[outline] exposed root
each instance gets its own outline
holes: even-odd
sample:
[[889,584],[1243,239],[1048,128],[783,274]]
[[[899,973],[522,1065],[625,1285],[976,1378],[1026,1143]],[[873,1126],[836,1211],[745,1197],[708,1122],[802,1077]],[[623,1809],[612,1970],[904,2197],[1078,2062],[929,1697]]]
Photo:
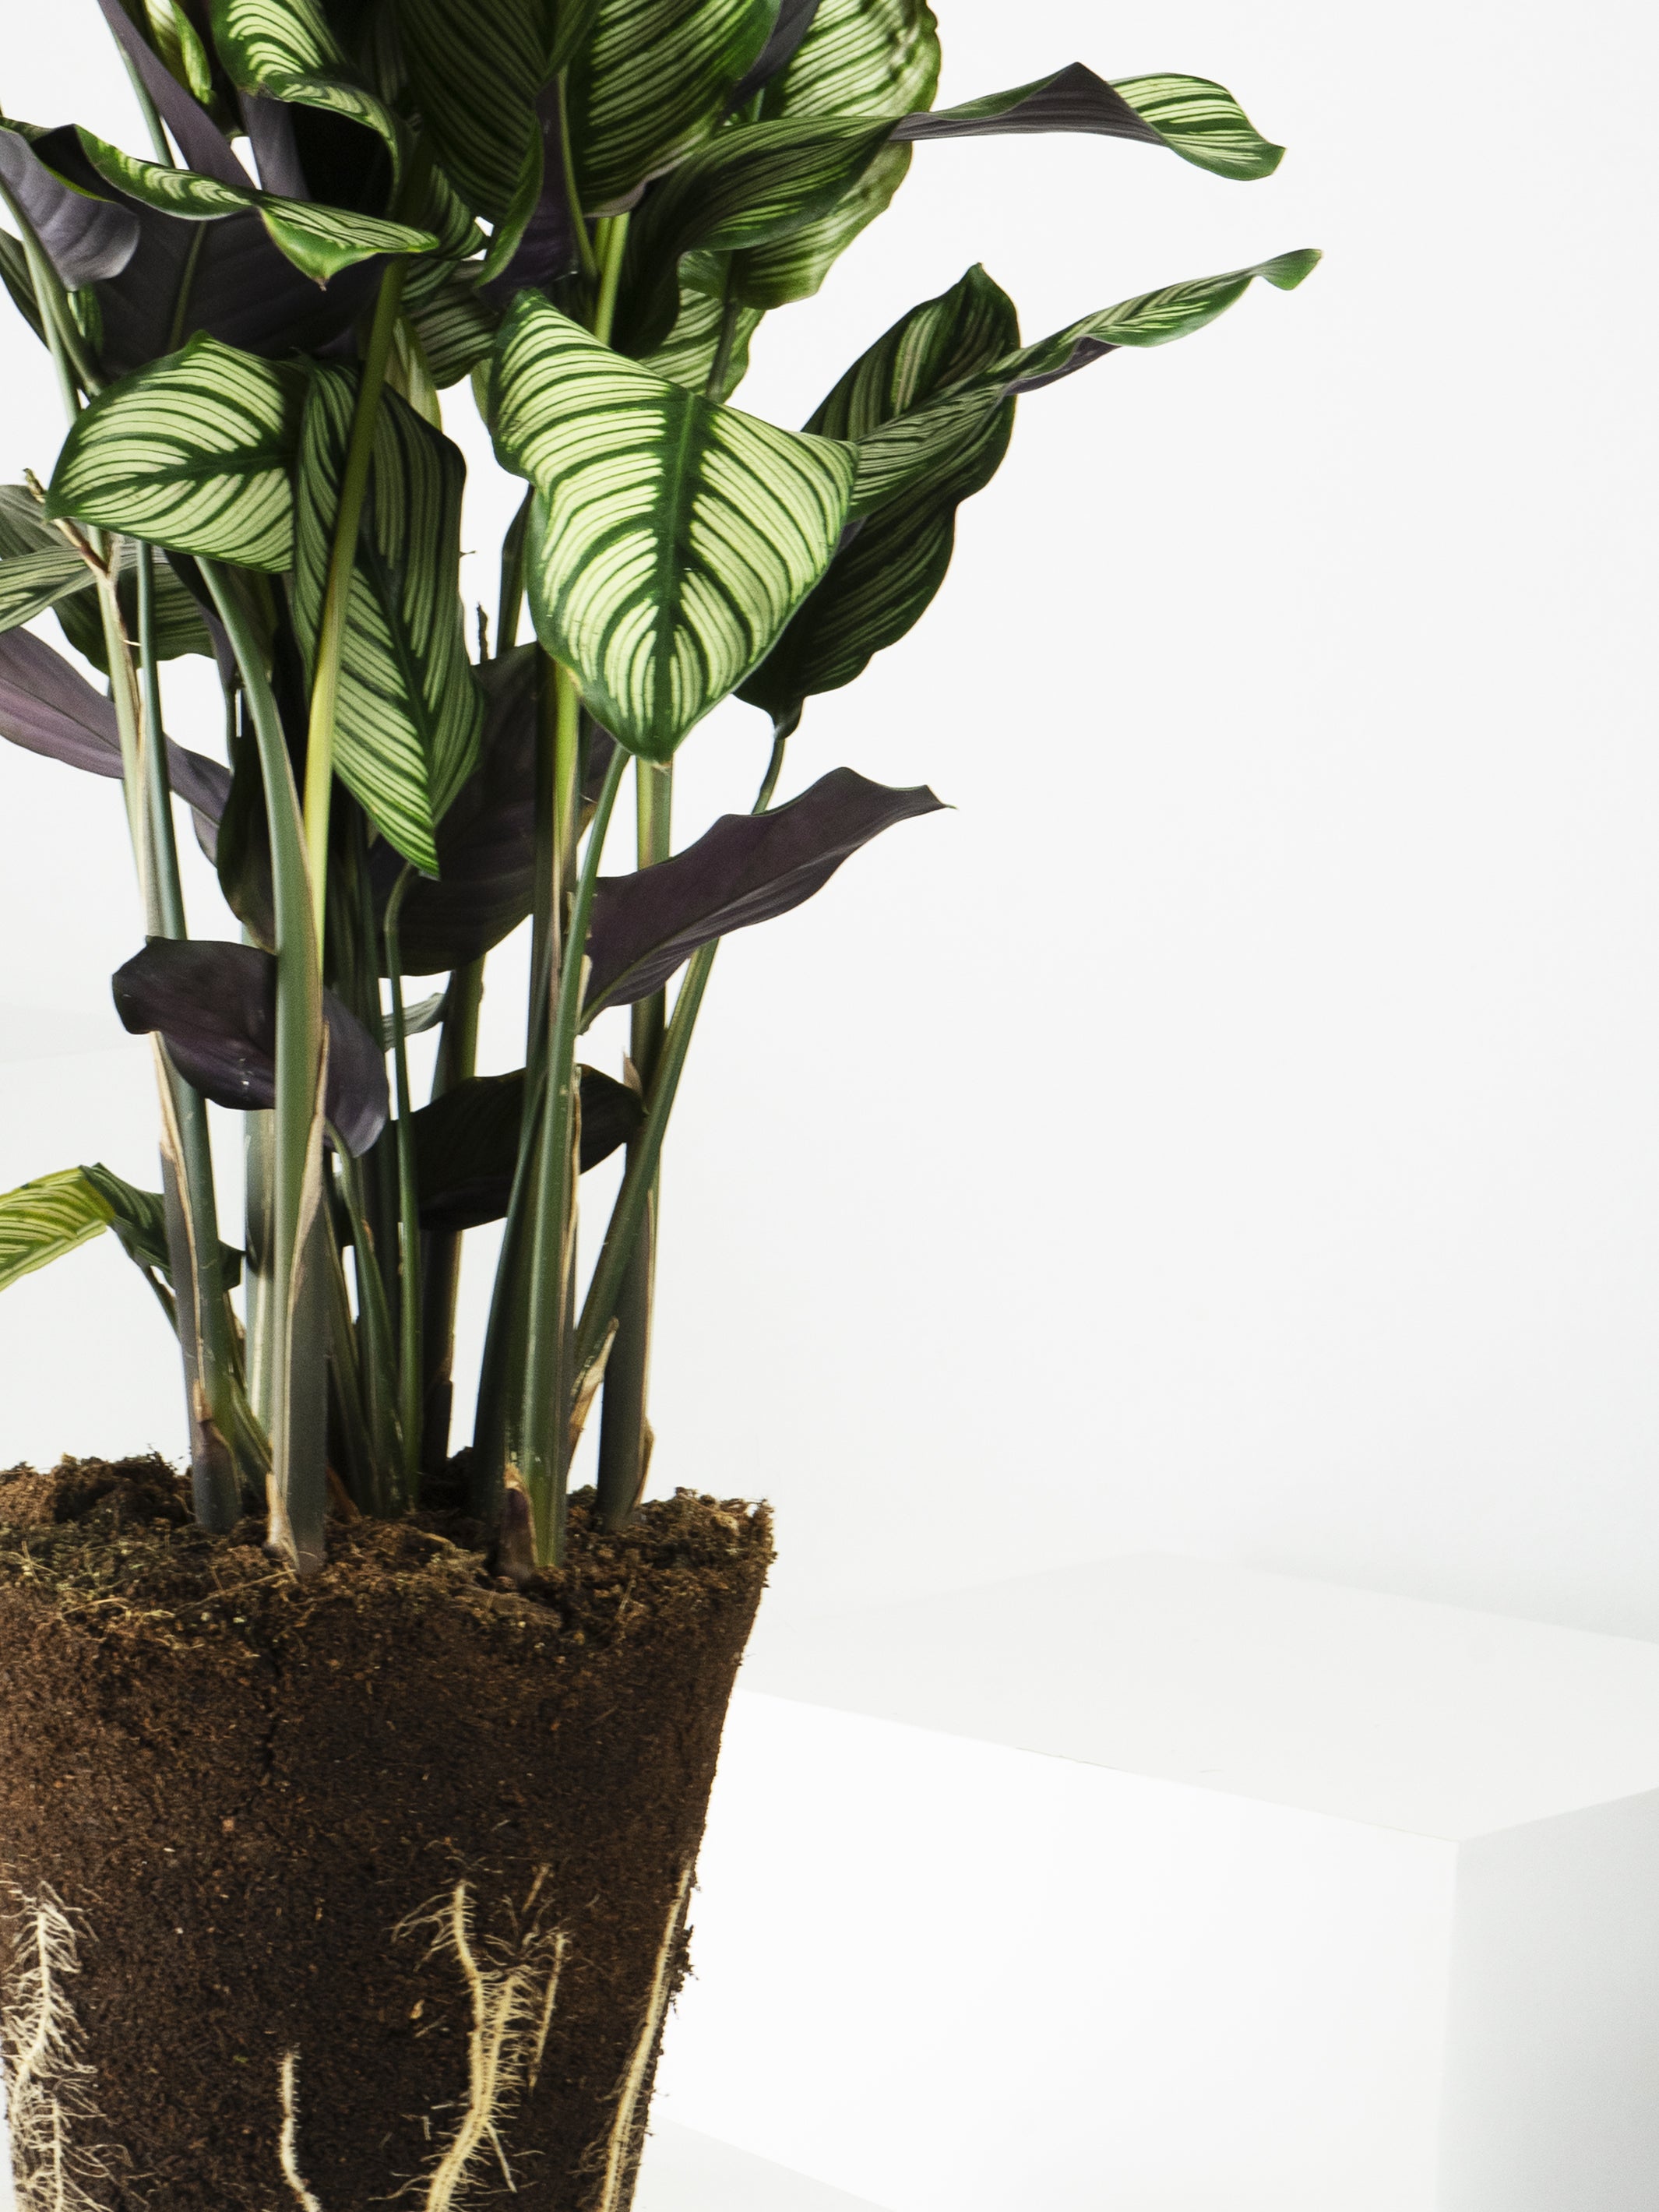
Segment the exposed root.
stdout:
[[[473,2167],[487,2150],[493,2151],[509,2192],[517,2191],[501,2132],[515,2103],[536,2084],[551,2021],[568,1938],[535,1918],[514,1946],[482,1942],[474,1927],[469,1886],[462,1881],[448,1896],[402,1924],[399,1935],[423,1927],[433,1930],[428,1954],[453,1957],[468,1989],[473,2019],[469,2040],[469,2083],[465,2107],[426,2184],[422,2212],[453,2212],[474,2177]],[[532,1905],[542,1884],[539,1877],[529,1899]]]
[[303,2212],[322,2212],[322,2206],[302,2179],[297,2162],[298,2108],[297,2083],[299,2051],[291,2050],[283,2055],[279,2071],[282,2123],[278,2142],[279,2162],[284,2179]]
[[82,2058],[82,2037],[67,1990],[70,1979],[78,1969],[78,1937],[73,1917],[48,1887],[32,1901],[14,1890],[21,1923],[0,1991],[0,2051],[3,2051],[12,2188],[16,2212],[102,2212],[88,2185],[109,2179],[108,2152],[74,2141],[77,2130],[84,2136],[100,2119],[90,2091],[94,2071]]
[[596,2212],[617,2212],[628,2173],[637,2106],[661,2033],[694,1869],[688,1864],[680,1880],[660,1946],[647,2009],[619,2094],[617,2114],[608,2139],[603,2187]]

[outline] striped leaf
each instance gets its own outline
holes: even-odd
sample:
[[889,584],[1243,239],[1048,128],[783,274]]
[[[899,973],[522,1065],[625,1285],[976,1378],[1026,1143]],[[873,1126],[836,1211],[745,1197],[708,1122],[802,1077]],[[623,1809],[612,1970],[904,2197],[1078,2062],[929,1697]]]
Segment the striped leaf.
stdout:
[[196,27],[180,0],[145,0],[145,14],[155,48],[172,76],[203,104],[210,104],[213,98],[212,63]]
[[535,100],[588,32],[595,0],[568,0],[555,7],[547,0],[393,0],[397,25],[422,116],[445,168],[471,207],[493,224],[503,222],[513,203],[536,131]]
[[[908,631],[936,595],[952,556],[957,506],[990,481],[1006,453],[1012,428],[1013,402],[1006,400],[985,412],[975,429],[951,444],[938,466],[866,519],[794,617],[774,652],[743,687],[740,696],[770,713],[780,727],[793,726],[806,697],[852,682],[874,654]],[[1012,300],[976,265],[954,288],[903,316],[852,367],[808,421],[809,431],[859,441],[1013,352],[1018,343],[1018,318]]]
[[[941,58],[936,21],[925,0],[821,0],[805,40],[787,70],[769,86],[762,105],[762,118],[798,119],[818,117],[893,117],[929,108],[937,84]],[[881,153],[836,206],[788,235],[744,252],[733,270],[736,295],[757,307],[767,308],[809,296],[818,289],[833,263],[864,228],[889,205],[910,166],[908,149],[894,145]]]
[[957,507],[990,481],[1007,449],[1017,394],[1053,382],[1122,345],[1158,345],[1200,328],[1237,300],[1257,276],[1286,290],[1304,280],[1319,257],[1306,252],[1119,303],[1023,350],[1006,342],[1017,335],[1012,306],[977,269],[951,292],[903,317],[846,375],[809,422],[809,429],[856,440],[860,462],[854,504],[861,521],[768,659],[741,688],[739,696],[769,713],[779,728],[793,728],[805,698],[853,681],[872,656],[909,630],[937,592],[951,561]]
[[1285,150],[1261,137],[1226,88],[1206,80],[1167,75],[1106,82],[1079,63],[1045,78],[929,115],[907,118],[898,135],[910,141],[957,136],[1081,131],[1164,145],[1189,162],[1226,178],[1251,181],[1273,173]]
[[77,1167],[33,1181],[0,1197],[0,1291],[56,1260],[102,1232],[113,1220],[113,1209]]
[[77,134],[88,158],[100,176],[142,204],[163,214],[193,222],[218,220],[254,210],[272,240],[295,267],[320,284],[349,266],[376,255],[434,252],[440,244],[434,234],[369,216],[242,188],[131,156],[80,127]]
[[793,435],[709,401],[612,354],[535,294],[522,294],[506,319],[492,364],[491,416],[498,458],[538,489],[526,559],[531,605],[544,646],[577,674],[591,711],[629,750],[665,761],[696,722],[738,684],[769,648],[830,561],[844,524],[855,461],[851,447],[829,440]]
[[[145,1191],[131,1185],[98,1162],[76,1170],[110,1208],[110,1226],[129,1256],[142,1271],[158,1274],[171,1285],[172,1263],[167,1238],[165,1200],[161,1193]],[[222,1285],[228,1290],[234,1288],[240,1279],[243,1254],[222,1242],[219,1247]]]
[[628,202],[639,188],[713,137],[724,119],[731,94],[766,46],[777,10],[775,0],[600,0],[592,30],[569,68],[568,99],[573,156],[581,205],[591,213]]
[[[194,654],[210,656],[214,649],[199,605],[164,557],[154,562],[155,589],[155,640],[158,660],[166,660]],[[58,600],[53,611],[70,646],[107,676],[106,648],[97,595],[83,568],[85,588]],[[137,581],[137,549],[133,541],[123,538],[118,571],[118,596],[126,634],[135,640],[138,633]]]
[[717,388],[710,390],[708,381],[714,368],[726,317],[724,262],[717,258],[692,255],[681,266],[680,311],[670,333],[659,346],[641,356],[642,365],[674,382],[720,401],[728,398],[747,372],[750,341],[763,319],[760,310],[737,306],[725,372]]
[[[459,450],[395,394],[387,392],[378,413],[368,491],[349,605],[336,721],[336,770],[390,844],[426,873],[437,874],[436,825],[477,763],[483,706],[466,655],[459,588],[459,526],[465,467]],[[319,365],[313,367],[301,442],[291,604],[307,660],[315,660],[338,496],[356,396],[356,371]]]
[[405,312],[420,340],[434,383],[441,390],[457,383],[489,355],[500,319],[477,297],[476,270],[454,269],[448,272],[444,283],[413,303],[405,302]]
[[388,149],[395,184],[402,159],[398,124],[385,104],[361,84],[316,0],[210,0],[214,41],[220,60],[238,90],[338,115],[375,133]]
[[85,562],[61,538],[58,548],[22,554],[0,561],[0,631],[9,630],[33,619],[67,595],[87,588],[92,580]]
[[105,390],[77,418],[59,455],[46,502],[47,520],[70,517],[180,550],[268,572],[285,570],[292,560],[295,513],[289,474],[296,448],[305,389],[302,372],[238,351],[200,335],[185,347]]

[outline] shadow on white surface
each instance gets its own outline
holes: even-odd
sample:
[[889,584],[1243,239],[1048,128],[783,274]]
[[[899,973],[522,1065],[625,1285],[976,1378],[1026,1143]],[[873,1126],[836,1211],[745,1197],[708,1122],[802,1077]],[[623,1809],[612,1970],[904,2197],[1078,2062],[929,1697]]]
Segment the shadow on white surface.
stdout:
[[641,2164],[634,2212],[881,2212],[881,2209],[771,2161],[666,2120],[654,2121]]

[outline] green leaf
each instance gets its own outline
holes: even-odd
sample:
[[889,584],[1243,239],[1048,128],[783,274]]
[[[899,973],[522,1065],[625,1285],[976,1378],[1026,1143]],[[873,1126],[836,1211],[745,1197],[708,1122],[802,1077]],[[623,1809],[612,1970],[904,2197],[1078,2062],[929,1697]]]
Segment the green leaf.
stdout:
[[154,46],[171,74],[205,106],[214,100],[211,61],[190,16],[176,0],[145,0],[145,11]]
[[494,225],[507,216],[536,130],[535,100],[586,33],[593,15],[593,0],[574,0],[553,10],[545,0],[395,0],[398,31],[424,120],[445,168],[468,204]]
[[[929,108],[936,88],[941,57],[935,19],[925,0],[822,0],[805,39],[783,75],[767,89],[760,112],[765,119],[819,117],[892,117]],[[771,307],[814,295],[840,253],[890,202],[910,166],[908,149],[894,145],[882,153],[836,206],[788,236],[745,252],[733,269],[736,295],[758,308]]]
[[304,398],[304,374],[295,368],[255,358],[201,333],[182,348],[106,389],[77,418],[59,455],[46,503],[47,520],[71,517],[180,550],[271,573],[287,568],[293,552],[293,497],[289,482]]
[[[1006,399],[984,412],[975,429],[947,445],[935,470],[911,483],[864,520],[793,619],[776,647],[742,688],[739,696],[771,714],[778,726],[792,726],[805,698],[854,680],[874,654],[908,632],[935,596],[952,557],[956,507],[990,481],[1006,453],[1012,428],[1013,401]],[[1011,353],[1018,345],[1018,318],[1012,300],[976,265],[951,289],[902,316],[845,374],[806,424],[813,432],[860,441]]]
[[256,210],[274,243],[296,267],[321,285],[345,268],[376,255],[431,252],[441,243],[434,234],[369,216],[243,189],[182,169],[148,161],[127,154],[80,127],[77,135],[88,160],[100,176],[140,204],[185,221],[211,221]]
[[441,284],[413,303],[405,295],[405,313],[421,342],[434,382],[441,391],[458,382],[489,356],[501,319],[477,298],[476,270],[453,269]]
[[[213,647],[199,605],[164,558],[155,564],[155,641],[158,659],[166,660],[193,654],[211,656]],[[68,643],[107,676],[107,659],[101,615],[89,575],[84,590],[58,599],[54,612]],[[137,586],[137,549],[132,541],[123,539],[118,569],[118,595],[126,635],[136,639],[138,630]]]
[[0,632],[28,622],[68,594],[90,587],[94,580],[87,565],[59,532],[46,522],[40,503],[26,486],[0,486]]
[[[641,365],[692,391],[705,392],[714,366],[726,312],[724,298],[725,262],[718,257],[688,256],[681,266],[680,311],[671,331],[659,345],[641,356]],[[708,396],[722,401],[729,398],[746,373],[750,340],[763,317],[760,310],[737,305],[726,371],[719,387]],[[699,281],[706,268],[711,289],[703,289]]]
[[362,87],[320,9],[313,0],[210,0],[214,46],[236,89],[337,114],[376,133],[391,156],[395,186],[401,166],[401,137],[396,118],[377,96]]
[[971,270],[956,289],[903,317],[844,377],[811,420],[808,429],[856,439],[859,463],[853,507],[860,523],[771,654],[741,688],[739,696],[771,714],[778,728],[793,728],[805,697],[851,682],[874,653],[905,634],[932,600],[949,565],[957,506],[990,481],[1007,447],[1016,396],[1054,382],[1122,345],[1160,345],[1202,327],[1230,307],[1258,276],[1285,290],[1302,282],[1320,257],[1309,250],[1118,303],[1024,349],[1001,344],[999,334],[1013,335],[1012,307],[980,270]]
[[[336,721],[336,770],[394,848],[428,874],[438,873],[435,827],[477,762],[483,708],[466,655],[459,585],[459,526],[465,467],[459,449],[389,391],[377,412],[369,483],[348,608]],[[292,602],[295,621],[307,661],[314,663],[342,477],[356,404],[356,371],[313,364],[301,441]]]
[[[109,1224],[130,1258],[145,1273],[153,1271],[171,1285],[173,1279],[166,1219],[166,1204],[161,1194],[141,1190],[131,1185],[99,1163],[78,1170],[109,1209]],[[221,1280],[225,1290],[234,1289],[240,1280],[243,1255],[239,1249],[220,1243]]]
[[1194,165],[1230,179],[1251,181],[1273,173],[1285,150],[1261,137],[1229,91],[1208,80],[1161,75],[1108,83],[1079,63],[1045,78],[936,112],[919,125],[913,120],[901,135],[915,139],[1000,132],[1086,131],[1162,144]]
[[34,1180],[0,1197],[0,1291],[100,1234],[113,1221],[113,1211],[78,1167]]
[[714,136],[724,118],[730,94],[768,41],[776,12],[776,0],[600,0],[591,33],[569,67],[568,104],[573,157],[581,206],[590,214],[630,203],[639,189]]
[[490,412],[498,458],[538,488],[526,554],[530,603],[544,646],[577,674],[591,712],[629,750],[665,761],[690,728],[762,659],[829,563],[842,530],[855,461],[851,447],[827,440],[792,434],[708,400],[614,355],[537,295],[521,293],[506,319],[492,364]]

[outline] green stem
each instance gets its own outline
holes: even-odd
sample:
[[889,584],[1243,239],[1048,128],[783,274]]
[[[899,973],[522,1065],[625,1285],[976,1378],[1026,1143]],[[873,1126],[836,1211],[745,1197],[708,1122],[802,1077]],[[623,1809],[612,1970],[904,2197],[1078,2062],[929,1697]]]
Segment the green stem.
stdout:
[[95,393],[103,382],[95,371],[65,289],[27,215],[3,179],[0,178],[0,198],[19,234],[33,283],[48,346],[59,381],[60,390],[71,423],[79,410],[79,389]]
[[720,398],[729,370],[742,303],[729,295],[724,301],[721,322],[714,358],[705,386],[705,395],[716,399]]
[[605,240],[605,251],[599,270],[599,290],[592,323],[593,334],[601,343],[609,344],[614,320],[630,217],[627,210],[611,219]]
[[416,871],[406,863],[389,898],[384,921],[391,1002],[396,1093],[400,1232],[400,1417],[405,1494],[411,1504],[418,1501],[421,1470],[423,1382],[422,1333],[421,1239],[398,925],[403,901]]
[[574,1057],[585,976],[585,948],[602,849],[628,757],[619,747],[610,762],[575,890],[549,1043],[547,1095],[543,1120],[531,1260],[520,1471],[530,1497],[538,1565],[556,1564],[562,1553],[563,1484],[567,1470],[570,1395],[568,1381],[568,1300],[573,1258],[574,1152],[579,1117]]
[[582,277],[592,283],[598,271],[593,246],[581,206],[575,175],[567,104],[567,71],[562,69],[557,76],[558,117],[563,176],[568,209],[575,236]]
[[131,58],[123,46],[121,56],[134,95],[145,123],[157,163],[165,167],[176,167],[174,157],[155,101]]
[[[719,940],[700,946],[688,965],[647,1093],[644,1127],[629,1152],[628,1164],[589,1286],[576,1332],[573,1371],[579,1379],[593,1361],[618,1310],[632,1257],[654,1194],[663,1142]],[[787,732],[775,737],[766,772],[751,812],[766,811],[780,775]]]
[[319,626],[308,725],[303,830],[313,886],[313,925],[320,952],[325,930],[325,905],[339,677],[359,537],[372,460],[374,431],[407,271],[404,259],[392,259],[383,276],[363,362],[342,478]]
[[299,801],[279,713],[258,639],[239,595],[215,560],[199,564],[236,659],[254,731],[266,801],[276,934],[276,1036],[271,1219],[272,1542],[300,1572],[321,1565],[326,1506],[325,1371],[321,1334],[327,1316],[318,1252],[307,1247],[321,1213],[321,1073],[324,1042],[318,945]]
[[503,541],[501,562],[495,658],[501,658],[514,646],[524,593],[525,541],[535,489],[528,489]]
[[397,1365],[393,1346],[394,1334],[384,1279],[366,1201],[364,1165],[339,1150],[339,1184],[352,1224],[361,1339],[360,1384],[373,1450],[374,1471],[372,1510],[388,1517],[402,1510],[401,1478],[403,1455],[394,1397]]

